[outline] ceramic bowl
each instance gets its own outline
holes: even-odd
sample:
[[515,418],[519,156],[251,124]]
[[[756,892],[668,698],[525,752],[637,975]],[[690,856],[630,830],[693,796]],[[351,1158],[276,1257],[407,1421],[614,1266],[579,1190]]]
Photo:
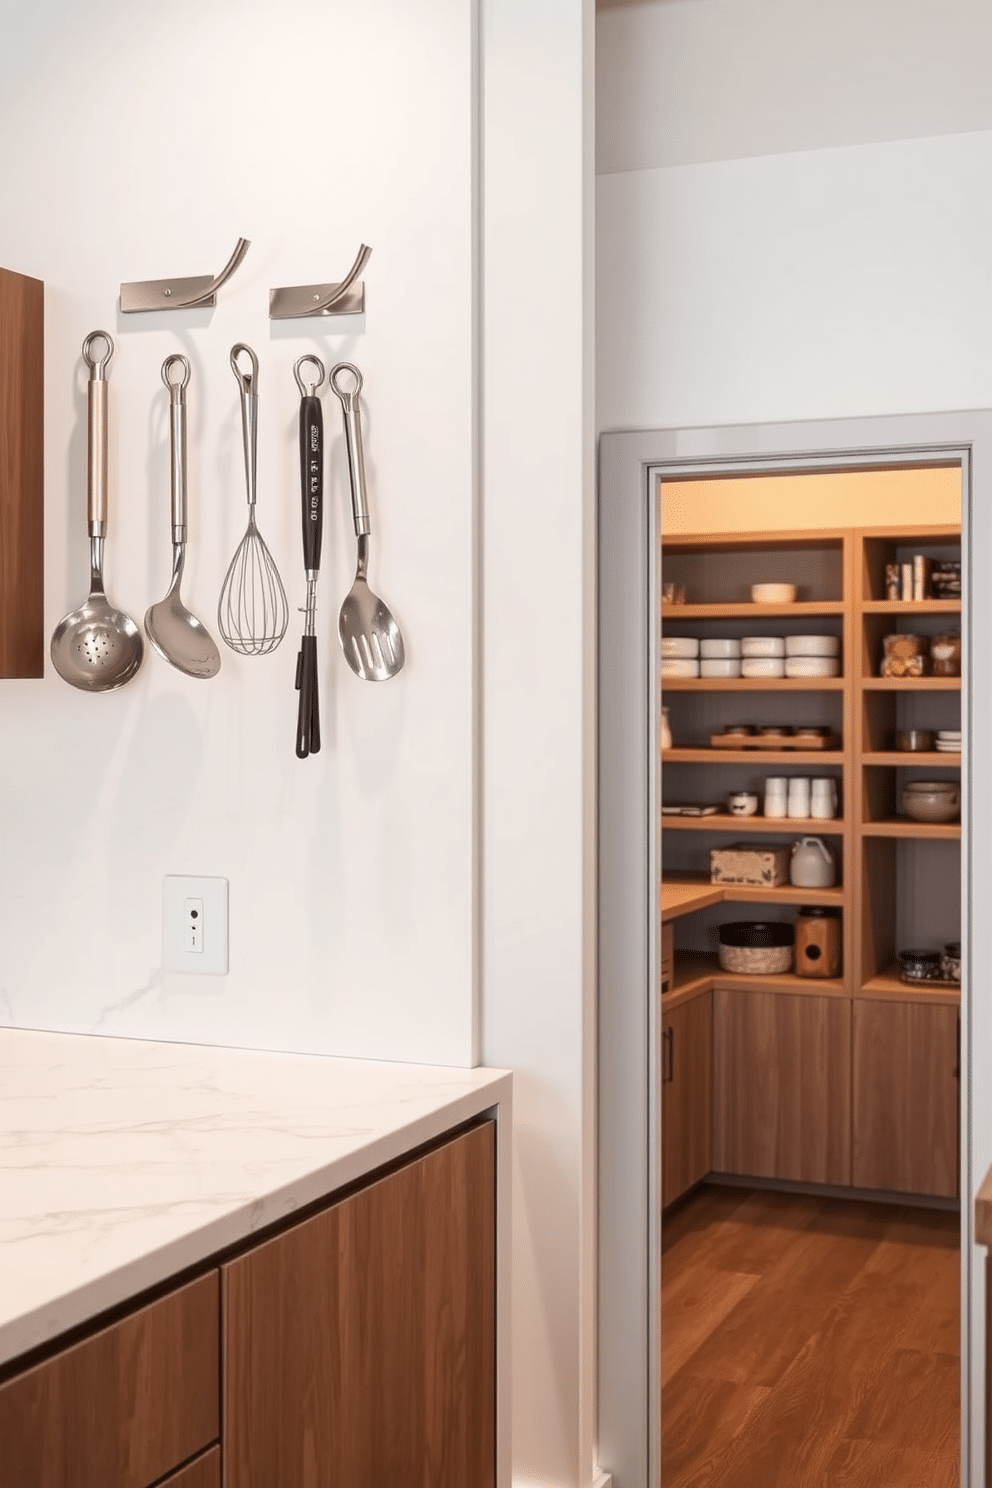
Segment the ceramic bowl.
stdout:
[[742,657],[751,658],[781,658],[786,654],[784,637],[744,637],[740,643]]
[[839,637],[832,635],[795,635],[785,637],[785,656],[838,657],[840,652]]
[[741,657],[741,644],[738,639],[730,638],[711,638],[702,640],[700,644],[700,656],[704,659],[735,659]]
[[769,604],[791,603],[795,601],[798,593],[798,585],[786,583],[759,583],[751,585],[750,592],[752,601],[756,603]]
[[784,669],[786,677],[833,677],[839,674],[840,666],[839,659],[835,657],[796,655],[785,657]]
[[692,659],[698,657],[700,644],[698,638],[686,637],[663,637],[661,641],[661,656],[665,659]]
[[693,660],[673,658],[668,658],[661,661],[660,669],[662,677],[681,678],[694,678],[699,676],[699,660]]
[[911,729],[909,730],[897,730],[895,736],[895,746],[897,750],[907,752],[924,752],[933,751],[935,744],[935,734],[932,730]]
[[904,787],[901,795],[902,809],[911,819],[927,823],[944,823],[956,820],[960,814],[960,788],[955,782],[914,782]]
[[732,658],[703,659],[700,664],[700,677],[741,677],[741,662],[739,658]]
[[785,659],[769,657],[765,658],[752,657],[741,660],[741,676],[748,678],[779,678],[785,675]]
[[744,817],[757,814],[759,803],[758,793],[743,791],[730,793],[725,800],[729,814]]

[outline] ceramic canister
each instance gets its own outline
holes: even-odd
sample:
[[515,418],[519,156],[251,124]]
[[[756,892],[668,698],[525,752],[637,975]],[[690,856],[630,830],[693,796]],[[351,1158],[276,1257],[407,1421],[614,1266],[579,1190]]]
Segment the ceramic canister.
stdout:
[[836,781],[831,777],[813,778],[811,788],[810,814],[813,818],[822,819],[832,818],[836,815],[838,802]]
[[786,817],[788,811],[787,802],[787,777],[766,777],[764,793],[764,813],[765,817],[782,818]]
[[791,777],[788,783],[787,809],[789,818],[805,818],[810,816],[811,802],[811,790],[809,777]]

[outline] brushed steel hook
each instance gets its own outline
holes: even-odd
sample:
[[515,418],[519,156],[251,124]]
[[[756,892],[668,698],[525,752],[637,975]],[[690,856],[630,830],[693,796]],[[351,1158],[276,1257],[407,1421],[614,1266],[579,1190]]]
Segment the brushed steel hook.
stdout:
[[364,284],[356,283],[371,256],[372,248],[362,243],[355,261],[345,278],[341,282],[278,288],[270,291],[269,318],[275,320],[363,313],[365,308]]
[[215,306],[217,291],[230,279],[242,262],[250,245],[250,240],[241,237],[225,266],[216,276],[201,276],[149,281],[139,281],[121,285],[120,305],[122,313],[133,313]]

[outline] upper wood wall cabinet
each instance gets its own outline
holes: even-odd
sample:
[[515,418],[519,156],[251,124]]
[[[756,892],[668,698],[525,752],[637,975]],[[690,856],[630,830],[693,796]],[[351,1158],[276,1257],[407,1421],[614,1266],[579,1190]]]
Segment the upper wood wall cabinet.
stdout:
[[43,598],[43,503],[44,469],[43,381],[44,287],[41,281],[0,268],[0,678],[41,678],[44,671]]

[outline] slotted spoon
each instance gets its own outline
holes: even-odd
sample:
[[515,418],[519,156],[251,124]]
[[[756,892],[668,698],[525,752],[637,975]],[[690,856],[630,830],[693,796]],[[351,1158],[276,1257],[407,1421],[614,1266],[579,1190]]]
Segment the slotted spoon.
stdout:
[[[346,660],[359,678],[372,681],[388,680],[399,672],[405,661],[404,637],[386,604],[368,587],[367,574],[370,525],[367,500],[359,398],[363,384],[362,374],[352,363],[340,362],[331,371],[329,382],[343,407],[355,534],[358,540],[357,568],[354,582],[342,605],[339,616],[339,637]],[[350,390],[341,384],[341,373],[351,374],[356,385]]]
[[[61,620],[51,638],[51,657],[58,673],[70,685],[92,692],[112,690],[126,684],[137,673],[142,661],[144,648],[140,632],[131,617],[111,605],[105,593],[102,570],[107,522],[107,369],[114,352],[114,342],[108,333],[99,329],[88,334],[82,346],[82,355],[90,372],[87,386],[88,448],[87,500],[91,577],[88,600]],[[102,356],[93,355],[94,343],[104,341],[106,349]]]

